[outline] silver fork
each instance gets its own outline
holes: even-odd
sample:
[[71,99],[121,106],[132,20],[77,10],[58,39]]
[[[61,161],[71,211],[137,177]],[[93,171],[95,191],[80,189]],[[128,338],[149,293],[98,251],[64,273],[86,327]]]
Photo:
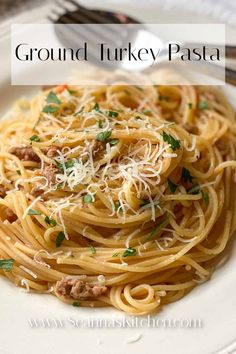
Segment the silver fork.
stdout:
[[[101,65],[101,61],[97,51],[97,42],[104,42],[109,43],[109,48],[124,47],[130,42],[138,44],[142,39],[142,43],[148,43],[148,46],[162,48],[161,54],[158,58],[165,61],[167,53],[164,49],[166,44],[163,39],[152,33],[145,25],[134,19],[124,14],[100,10],[92,10],[80,5],[74,0],[67,0],[62,3],[59,1],[56,2],[57,8],[53,9],[53,15],[49,16],[49,20],[56,24],[64,24],[69,26],[63,26],[63,32],[60,27],[56,27],[56,34],[64,46],[75,46],[79,39],[83,42],[89,42],[90,50],[90,60],[97,65]],[[105,63],[109,69],[122,69],[140,71],[147,69],[151,63],[147,61],[139,62],[139,67],[128,60],[121,61],[107,61],[103,62],[103,68]],[[207,62],[199,65],[201,72],[205,71],[209,76],[209,74],[216,78],[222,77],[222,67]],[[236,71],[226,67],[225,70],[225,81],[236,86]],[[236,46],[225,45],[225,58],[236,59]],[[192,48],[203,44],[195,43],[185,43],[185,47]],[[84,24],[79,27],[79,32],[77,27],[71,24]],[[123,24],[122,28],[119,26],[115,26],[115,24]],[[89,26],[91,24],[97,25],[98,26]],[[103,26],[98,25],[103,24]]]

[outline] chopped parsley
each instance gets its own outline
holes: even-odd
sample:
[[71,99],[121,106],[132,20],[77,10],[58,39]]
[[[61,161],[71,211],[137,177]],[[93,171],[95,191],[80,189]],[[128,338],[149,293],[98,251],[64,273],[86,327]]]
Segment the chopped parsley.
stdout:
[[202,110],[210,108],[209,107],[209,105],[207,101],[205,100],[201,100],[198,105],[198,109]]
[[209,194],[207,192],[201,191],[203,199],[206,205],[207,204],[208,206],[209,202]]
[[53,91],[50,91],[46,99],[46,100],[48,104],[52,104],[53,103],[59,105],[57,104],[61,104],[61,102],[57,96]]
[[138,120],[143,120],[140,116],[136,116],[135,119]]
[[18,175],[21,175],[21,172],[18,168],[16,171]]
[[163,140],[168,143],[171,147],[173,151],[174,151],[180,148],[181,144],[180,145],[180,140],[176,139],[171,135],[164,132],[163,133]]
[[98,103],[95,103],[94,108],[93,106],[93,110],[98,111],[96,112],[100,112],[100,107]]
[[29,215],[41,215],[41,212],[33,209],[29,209],[28,213],[26,214]]
[[148,115],[152,113],[152,111],[150,110],[144,109],[142,112],[143,114]]
[[119,113],[118,115],[118,112],[113,111],[109,110],[108,112],[108,116],[111,117],[118,117]]
[[83,197],[83,201],[86,203],[92,203],[93,202],[93,198],[92,195],[88,194]]
[[6,271],[8,271],[12,270],[14,261],[13,259],[0,259],[0,269],[2,269]]
[[[66,169],[74,167],[74,165],[76,161],[75,159],[69,159],[69,160],[65,162],[65,167]],[[59,169],[63,172],[64,172],[64,168],[62,163],[61,163],[56,160],[54,160],[58,168]]]
[[44,220],[47,225],[48,223],[48,225],[53,227],[57,225],[56,221],[53,219],[51,219],[47,216],[46,215]]
[[189,109],[191,110],[193,106],[192,102],[189,102],[188,105]]
[[81,305],[82,304],[78,301],[74,302],[71,304],[75,307],[80,307]]
[[174,194],[178,186],[178,185],[173,182],[168,178],[167,180],[168,182],[168,186],[171,192]]
[[54,160],[58,168],[59,169],[63,172],[64,171],[63,166],[63,164],[62,164],[56,160]]
[[65,166],[66,168],[70,168],[74,167],[74,165],[76,161],[77,160],[71,159],[65,162]]
[[46,105],[43,109],[43,112],[46,113],[53,113],[59,110],[59,107],[57,106]]
[[183,166],[182,173],[182,177],[184,181],[185,182],[187,183],[188,182],[192,183],[192,181],[194,177],[192,176],[191,175],[189,171],[189,170],[184,167]]
[[34,131],[35,129],[41,121],[42,117],[41,115],[37,120],[35,124],[34,125],[32,130]]
[[96,254],[96,248],[95,247],[91,245],[90,248],[90,250],[92,254]]
[[194,194],[199,194],[201,189],[200,188],[199,184],[195,183],[191,188],[186,191],[190,194],[196,195]]
[[137,250],[134,248],[127,248],[122,255],[122,257],[126,258],[125,257],[133,256],[137,255]]
[[117,211],[119,210],[117,209],[119,209],[121,205],[119,201],[115,201],[117,202],[114,202],[114,210]]
[[38,135],[34,135],[30,137],[30,140],[36,142],[40,142],[40,137]]
[[77,91],[76,90],[72,90],[68,88],[67,91],[72,95],[77,93]]
[[65,238],[65,236],[64,232],[60,231],[57,236],[56,239],[55,243],[56,241],[56,247],[60,247],[62,243]]
[[81,113],[82,113],[83,109],[84,111],[84,106],[83,106],[79,109],[81,110],[79,110],[72,115],[76,116]]
[[112,133],[111,131],[106,131],[104,132],[100,132],[98,135],[97,133],[96,140],[102,142],[106,142],[110,137]]
[[165,216],[162,220],[162,221],[159,222],[152,231],[148,237],[147,240],[149,240],[157,236],[160,231],[166,226],[169,224],[169,216]]
[[119,139],[110,139],[109,142],[110,145],[114,146],[118,144],[119,143]]
[[98,121],[98,126],[99,128],[103,128],[104,124],[105,123],[101,120]]

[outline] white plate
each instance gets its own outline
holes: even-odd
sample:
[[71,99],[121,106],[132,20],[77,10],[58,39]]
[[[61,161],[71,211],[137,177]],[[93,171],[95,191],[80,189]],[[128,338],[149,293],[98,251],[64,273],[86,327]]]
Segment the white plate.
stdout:
[[[137,354],[155,352],[165,354],[225,354],[236,352],[236,297],[235,290],[236,268],[236,245],[231,242],[225,254],[230,258],[222,264],[214,274],[211,280],[204,284],[200,285],[180,301],[167,306],[157,315],[151,318],[161,323],[171,321],[176,323],[177,327],[182,319],[191,320],[201,320],[202,328],[163,328],[163,324],[158,328],[128,328],[119,328],[118,323],[116,328],[75,328],[75,321],[102,320],[113,321],[117,319],[132,319],[132,317],[123,315],[114,309],[93,309],[75,308],[62,303],[52,296],[48,295],[27,294],[4,279],[0,277],[0,354],[49,354],[53,353],[62,354],[78,353],[93,354],[118,354],[122,353]],[[37,87],[12,87],[6,82],[7,76],[2,75],[0,81],[1,113],[7,110],[12,102],[21,95],[31,95],[37,91]],[[8,73],[9,59],[7,49],[9,49],[9,41],[2,39],[0,46],[1,53],[5,52],[5,61],[3,60],[1,65],[3,72]],[[50,321],[51,328],[31,328],[29,320],[39,320]],[[231,97],[231,101],[235,100],[236,92],[234,88],[227,86],[223,90]],[[127,343],[138,338],[137,342]],[[132,13],[130,6],[126,11]],[[58,325],[61,320],[62,326]]]

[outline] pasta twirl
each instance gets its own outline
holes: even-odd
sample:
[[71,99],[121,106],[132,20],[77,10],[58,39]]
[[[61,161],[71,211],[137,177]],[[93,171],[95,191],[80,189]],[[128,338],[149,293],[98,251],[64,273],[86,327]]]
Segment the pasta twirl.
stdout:
[[209,278],[217,262],[217,257],[225,248],[235,229],[235,207],[236,129],[234,112],[224,96],[212,87],[170,86],[150,86],[146,87],[126,86],[121,83],[114,86],[85,87],[64,85],[43,92],[29,102],[19,101],[0,125],[1,142],[0,151],[0,272],[17,285],[42,293],[51,292],[62,300],[77,306],[113,306],[122,311],[133,314],[145,314],[155,312],[163,305],[180,299],[195,286]]

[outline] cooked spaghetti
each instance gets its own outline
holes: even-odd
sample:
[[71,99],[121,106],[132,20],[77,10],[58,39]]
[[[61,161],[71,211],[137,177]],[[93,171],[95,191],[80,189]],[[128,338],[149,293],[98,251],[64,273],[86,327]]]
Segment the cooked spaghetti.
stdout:
[[145,314],[155,312],[163,305],[180,299],[199,283],[206,281],[210,276],[217,263],[217,256],[222,253],[235,229],[236,223],[235,213],[236,205],[235,191],[236,181],[236,128],[234,112],[223,95],[212,87],[166,86],[138,87],[119,84],[115,86],[84,87],[63,85],[43,92],[29,102],[21,99],[0,124],[1,143],[0,151],[0,272],[17,285],[34,292],[52,293],[62,300],[75,306],[112,306],[130,314]]

